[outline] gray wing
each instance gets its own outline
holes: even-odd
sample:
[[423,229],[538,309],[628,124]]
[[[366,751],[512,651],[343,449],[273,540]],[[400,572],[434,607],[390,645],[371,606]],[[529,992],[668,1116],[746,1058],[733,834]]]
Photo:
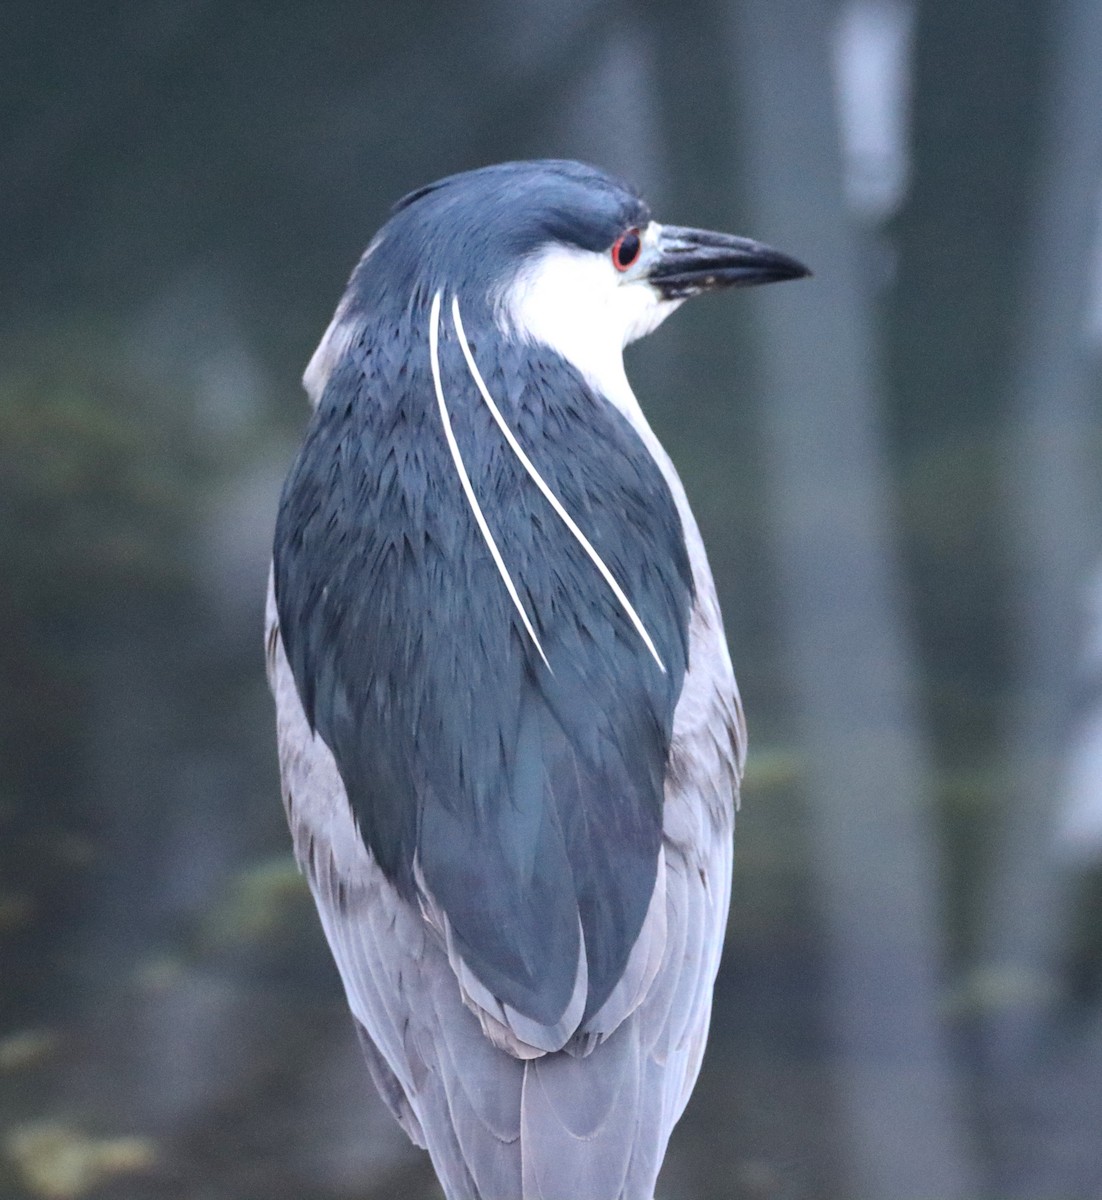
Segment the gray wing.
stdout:
[[623,983],[566,1052],[547,1054],[518,1042],[503,1051],[482,1031],[488,1017],[461,988],[438,922],[400,898],[377,867],[358,834],[333,755],[308,726],[283,649],[271,594],[268,609],[268,667],[276,705],[284,798],[299,860],[307,876],[379,1089],[409,1137],[428,1149],[449,1200],[561,1200],[566,1195],[592,1200],[650,1200],[670,1133],[685,1105],[700,1066],[729,900],[733,809],[744,744],[742,719],[709,576],[699,583],[691,630],[691,666],[677,710],[665,808],[663,859],[656,893]]

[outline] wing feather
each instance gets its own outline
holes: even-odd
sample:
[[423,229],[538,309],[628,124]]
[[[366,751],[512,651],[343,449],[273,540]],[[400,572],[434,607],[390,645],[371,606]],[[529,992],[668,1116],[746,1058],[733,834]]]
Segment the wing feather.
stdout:
[[[661,938],[648,938],[652,953],[627,966],[652,901],[661,842],[665,766],[687,662],[694,579],[671,484],[629,421],[554,352],[499,338],[494,368],[478,379],[494,398],[493,415],[479,395],[463,355],[498,334],[490,313],[470,314],[470,344],[439,319],[440,294],[430,311],[404,310],[399,353],[390,326],[334,339],[314,381],[327,380],[281,498],[274,545],[274,583],[285,649],[307,720],[333,754],[364,843],[407,903],[425,898],[476,1003],[498,1023],[486,1026],[503,1043],[557,1051],[620,990],[599,1024],[609,1032],[643,993]],[[495,999],[499,1012],[478,1000],[479,986]]]
[[[438,918],[402,897],[374,861],[358,831],[333,755],[306,722],[270,605],[269,665],[277,706],[284,792],[299,860],[304,867],[363,1041],[369,1068],[390,1108],[411,1138],[428,1149],[449,1200],[561,1200],[568,1195],[593,1200],[650,1200],[670,1133],[683,1110],[700,1066],[729,895],[733,801],[741,760],[741,714],[720,655],[695,652],[674,723],[674,753],[664,801],[664,838],[656,890],[621,981],[565,1052],[547,1053],[516,1040],[511,1052],[487,1036],[479,997],[461,983],[461,958],[450,954]],[[694,646],[706,648],[709,622],[693,614]],[[498,1018],[506,1009],[491,996]]]

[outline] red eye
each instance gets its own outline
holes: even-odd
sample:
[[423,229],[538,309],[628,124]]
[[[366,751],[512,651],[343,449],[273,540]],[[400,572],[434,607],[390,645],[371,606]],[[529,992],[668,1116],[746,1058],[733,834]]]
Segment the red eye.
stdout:
[[642,248],[640,232],[638,228],[632,228],[619,236],[611,248],[612,261],[616,269],[622,272],[628,270],[638,259]]

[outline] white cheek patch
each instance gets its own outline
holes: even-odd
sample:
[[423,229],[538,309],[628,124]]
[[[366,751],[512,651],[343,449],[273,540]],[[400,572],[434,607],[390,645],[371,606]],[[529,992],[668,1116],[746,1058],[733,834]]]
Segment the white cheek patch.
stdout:
[[[664,300],[644,278],[616,272],[609,255],[553,244],[534,256],[503,291],[497,305],[498,320],[504,331],[550,347],[573,365],[596,391],[610,400],[638,428],[643,419],[624,373],[623,346],[651,332],[680,305],[681,300]],[[647,241],[657,227],[652,225],[647,232]]]

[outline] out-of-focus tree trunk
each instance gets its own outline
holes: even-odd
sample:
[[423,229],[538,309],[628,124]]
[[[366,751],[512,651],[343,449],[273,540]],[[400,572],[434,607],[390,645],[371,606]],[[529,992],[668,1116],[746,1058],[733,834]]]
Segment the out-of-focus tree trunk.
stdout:
[[938,872],[927,810],[928,763],[913,713],[913,659],[901,623],[879,423],[877,350],[861,264],[865,248],[845,213],[828,60],[827,6],[790,0],[741,0],[731,34],[743,121],[745,186],[751,199],[755,234],[809,260],[817,280],[771,288],[760,300],[766,438],[773,484],[773,529],[784,589],[783,612],[793,694],[809,762],[807,774],[816,870],[828,943],[829,1024],[834,1033],[835,1075],[846,1143],[840,1152],[850,1172],[846,1195],[874,1200],[976,1196],[956,1090],[938,1014]]
[[1068,916],[1064,877],[1055,855],[1056,810],[1081,630],[1081,601],[1099,549],[1097,496],[1092,494],[1097,471],[1092,435],[1093,369],[1087,342],[1087,304],[1098,243],[1099,188],[1102,181],[1102,110],[1098,89],[1098,64],[1102,59],[1102,8],[1092,0],[1068,0],[1055,6],[1045,123],[1031,199],[1030,231],[1024,248],[1015,376],[1011,388],[1006,484],[1013,552],[1017,697],[1010,723],[1007,754],[1012,780],[991,880],[986,926],[986,974],[999,982],[1000,1003],[988,1012],[984,1023],[988,1093],[992,1099],[1002,1195],[1074,1194],[1054,1152],[1069,1111],[1097,1109],[1098,1068],[1091,1095],[1066,1096],[1071,1110],[1052,1111],[1051,1046],[1045,1038],[1059,986],[1057,971]]

